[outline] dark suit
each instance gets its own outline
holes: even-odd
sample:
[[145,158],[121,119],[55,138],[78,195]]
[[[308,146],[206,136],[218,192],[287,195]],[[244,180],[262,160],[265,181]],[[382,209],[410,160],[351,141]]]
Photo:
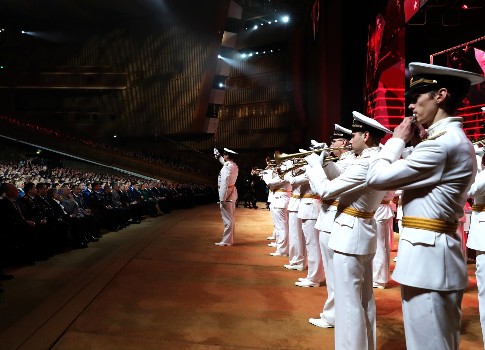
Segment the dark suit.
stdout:
[[6,197],[0,200],[0,221],[2,228],[0,231],[0,255],[3,265],[14,263],[34,263],[39,257],[39,238],[33,227],[26,220],[20,210],[19,206]]

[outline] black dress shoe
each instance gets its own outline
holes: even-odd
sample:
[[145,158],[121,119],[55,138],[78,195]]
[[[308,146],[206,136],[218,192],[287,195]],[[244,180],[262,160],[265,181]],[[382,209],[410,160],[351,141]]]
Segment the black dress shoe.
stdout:
[[0,280],[6,281],[4,280],[10,280],[14,278],[14,276],[13,275],[1,273],[0,276]]

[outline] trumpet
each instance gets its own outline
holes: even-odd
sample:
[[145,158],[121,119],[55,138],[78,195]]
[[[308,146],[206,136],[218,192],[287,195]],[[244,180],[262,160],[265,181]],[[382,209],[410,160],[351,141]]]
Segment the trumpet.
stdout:
[[[279,153],[275,153],[274,158],[274,160],[278,165],[283,162],[287,160],[296,158],[300,158],[304,161],[303,157],[304,157],[313,153],[315,153],[319,154],[324,151],[331,152],[337,150],[341,150],[341,151],[345,150],[347,151],[352,149],[351,145],[347,146],[341,147],[328,147],[315,150],[311,151],[296,153],[291,154]],[[325,158],[325,162],[330,161],[338,160],[338,157],[330,156],[326,157]],[[301,164],[301,166],[305,165],[306,161],[305,160],[305,164]]]
[[472,142],[473,145],[482,145],[480,146],[485,147],[485,137],[483,137],[478,139],[477,139],[473,141]]

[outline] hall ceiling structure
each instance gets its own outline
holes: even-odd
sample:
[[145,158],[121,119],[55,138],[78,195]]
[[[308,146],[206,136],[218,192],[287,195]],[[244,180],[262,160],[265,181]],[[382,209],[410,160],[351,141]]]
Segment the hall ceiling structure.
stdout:
[[[115,22],[122,23],[123,21],[144,20],[161,23],[170,20],[170,8],[184,8],[187,14],[195,18],[198,6],[220,6],[221,0],[206,0],[202,1],[186,0],[45,0],[41,1],[23,0],[2,0],[0,7],[0,27],[14,27],[24,30],[47,30],[94,26],[98,27],[107,26]],[[292,16],[302,16],[314,0],[232,0],[243,7],[243,20],[256,19],[278,13],[288,12]]]

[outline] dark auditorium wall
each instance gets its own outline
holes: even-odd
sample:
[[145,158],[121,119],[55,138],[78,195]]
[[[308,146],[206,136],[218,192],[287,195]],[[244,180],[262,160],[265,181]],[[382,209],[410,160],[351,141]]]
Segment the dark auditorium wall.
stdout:
[[[320,18],[316,35],[312,29],[312,0],[301,0],[302,12],[286,30],[275,35],[267,43],[279,43],[282,50],[273,54],[247,61],[241,61],[232,68],[226,82],[227,88],[223,107],[218,114],[219,124],[215,134],[194,130],[194,125],[200,122],[200,112],[207,103],[203,93],[214,69],[227,17],[228,1],[211,0],[200,2],[185,0],[165,2],[172,15],[158,15],[152,12],[140,17],[111,20],[107,15],[104,23],[88,23],[64,28],[62,37],[50,41],[7,31],[0,35],[1,56],[7,70],[36,72],[58,71],[77,73],[124,73],[128,76],[126,89],[68,89],[0,89],[0,112],[8,114],[53,128],[59,128],[78,136],[94,138],[98,141],[141,150],[151,149],[189,157],[200,158],[201,163],[209,162],[213,146],[234,148],[241,153],[240,160],[246,166],[254,165],[261,166],[262,155],[271,155],[275,149],[293,153],[300,147],[308,147],[310,139],[327,140],[334,123],[340,122],[343,113],[361,109],[357,102],[346,100],[350,87],[361,94],[359,77],[352,74],[352,69],[364,64],[358,56],[349,68],[342,60],[345,51],[350,49],[341,42],[357,34],[348,29],[342,33],[342,5],[340,1],[320,1]],[[351,75],[352,81],[342,81],[342,74]],[[250,5],[251,1],[238,1]],[[203,158],[196,152],[204,152]]]
[[[220,19],[214,18],[227,13],[227,1],[207,1],[202,5],[185,1],[187,7],[171,2],[170,14],[162,14],[162,18],[146,17],[115,21],[101,25],[97,28],[66,28],[63,40],[54,42],[7,31],[1,37],[2,47],[10,50],[9,54],[2,54],[4,63],[8,70],[19,72],[126,73],[128,78],[126,90],[106,89],[95,90],[95,81],[90,89],[21,89],[16,90],[0,89],[1,112],[40,123],[45,126],[67,130],[73,134],[84,135],[109,142],[114,134],[121,138],[155,139],[157,135],[169,135],[189,132],[194,121],[194,111],[198,104],[203,75],[217,55],[213,48],[219,46],[225,18]],[[192,12],[187,12],[187,8],[192,8]]]

